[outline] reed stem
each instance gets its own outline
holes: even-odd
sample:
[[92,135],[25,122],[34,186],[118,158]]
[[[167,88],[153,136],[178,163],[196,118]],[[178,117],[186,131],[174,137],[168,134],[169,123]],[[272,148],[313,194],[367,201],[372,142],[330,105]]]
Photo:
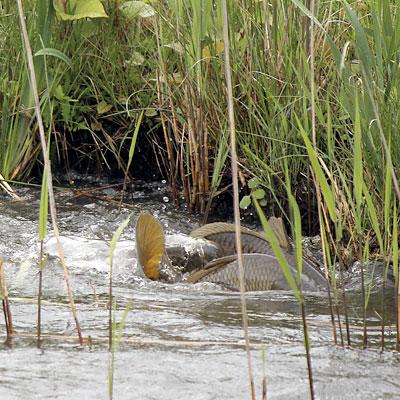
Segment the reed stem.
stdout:
[[400,290],[399,279],[397,279],[397,281],[395,291],[395,295],[396,313],[396,350],[400,352]]
[[336,308],[336,312],[338,323],[338,325],[340,337],[341,346],[344,347],[344,339],[343,334],[341,321],[340,316],[340,311],[339,306],[337,303],[335,307]]
[[340,283],[342,294],[343,305],[344,309],[345,322],[346,328],[347,344],[350,348],[351,344],[350,327],[348,316],[347,297],[346,299],[345,285],[343,273],[343,267],[344,269],[343,263],[340,259],[339,262],[339,275]]
[[310,349],[308,331],[305,309],[304,300],[302,297],[300,304],[302,320],[303,327],[304,341],[305,346],[307,363],[308,377],[310,393],[310,396],[311,400],[314,400],[315,396],[314,390],[313,377]]
[[[311,97],[310,101],[311,111],[311,130],[312,142],[315,152],[318,152],[316,133],[316,115],[315,104],[316,100],[315,81],[315,41],[314,22],[313,18],[310,18],[310,31],[309,40],[310,62],[310,93]],[[327,264],[327,252],[325,248],[326,244],[324,239],[322,242],[322,247],[324,258],[324,265],[325,275],[327,282],[327,291],[328,295],[331,318],[333,337],[335,345],[337,344],[337,337],[334,313],[333,305],[329,280],[329,274]],[[312,174],[316,190],[316,195],[317,199],[319,220],[321,230],[324,229],[324,224],[322,214],[322,199],[321,190],[314,174]],[[315,12],[315,0],[309,1],[311,15],[314,16]]]
[[38,296],[38,300],[37,321],[37,347],[40,348],[41,344],[41,307],[42,291],[42,287],[43,265],[43,240],[41,240],[40,243],[40,249],[39,270],[39,279]]
[[[366,307],[367,309],[366,302],[365,282],[364,271],[364,266],[362,261],[360,261],[361,274],[362,294],[362,307],[363,313],[362,311],[363,319],[363,348],[364,350],[367,346],[368,340],[367,335],[366,314]],[[361,260],[362,254],[359,251],[359,260]]]
[[8,292],[4,274],[4,267],[3,260],[4,259],[0,258],[0,293],[2,300],[2,305],[5,323],[6,329],[6,337],[7,343],[9,343],[14,332],[12,318],[11,310],[9,305],[8,296]]
[[71,311],[75,322],[80,345],[83,345],[82,335],[78,319],[73,295],[70,283],[69,272],[65,262],[64,251],[60,240],[60,236],[57,221],[56,208],[53,188],[51,168],[46,141],[43,121],[40,108],[40,104],[38,92],[36,76],[30,42],[26,26],[25,17],[21,0],[17,0],[18,13],[24,46],[25,48],[29,75],[35,107],[35,112],[39,130],[41,146],[43,155],[45,172],[47,173],[47,181],[49,198],[50,212],[54,234],[56,238],[58,252],[63,269],[64,275]]
[[110,267],[109,278],[109,336],[108,341],[109,347],[109,351],[112,351],[113,331],[112,324],[113,326],[112,314],[113,304],[112,277],[112,267]]
[[230,142],[233,192],[236,245],[238,259],[241,303],[241,308],[244,336],[246,348],[247,360],[250,388],[250,396],[252,400],[255,400],[255,391],[250,350],[250,343],[248,329],[248,324],[247,309],[245,291],[244,268],[243,264],[240,221],[238,174],[236,146],[236,135],[235,126],[234,107],[231,74],[229,46],[229,33],[228,16],[226,0],[222,0],[223,37],[224,48],[225,73],[227,96],[227,103],[229,118]]
[[381,323],[382,321],[381,330],[381,350],[383,353],[385,346],[385,308],[386,304],[385,300],[386,290],[386,272],[384,275],[384,279],[382,284],[382,288],[381,307]]

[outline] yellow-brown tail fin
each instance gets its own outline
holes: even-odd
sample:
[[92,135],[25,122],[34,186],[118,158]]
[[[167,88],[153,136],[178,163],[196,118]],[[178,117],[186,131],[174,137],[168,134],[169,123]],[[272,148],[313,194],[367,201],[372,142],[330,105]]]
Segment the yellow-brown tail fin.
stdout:
[[147,212],[144,212],[140,214],[136,224],[136,245],[138,260],[143,269],[145,275],[150,279],[156,280],[159,278],[160,268],[160,263],[165,250],[165,239],[163,229],[159,221]]

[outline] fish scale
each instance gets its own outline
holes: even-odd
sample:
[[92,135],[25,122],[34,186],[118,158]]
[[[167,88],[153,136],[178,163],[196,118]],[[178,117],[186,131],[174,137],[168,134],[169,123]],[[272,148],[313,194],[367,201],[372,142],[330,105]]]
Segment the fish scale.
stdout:
[[[247,291],[268,290],[290,290],[290,287],[286,279],[276,258],[273,255],[257,254],[243,254],[243,259],[245,286]],[[210,282],[225,285],[236,290],[240,290],[238,261],[233,257],[225,257],[208,264],[203,271],[189,277],[188,281],[192,283],[201,282]],[[302,281],[303,289],[307,291],[323,290],[326,286],[326,282],[323,276],[316,271],[308,264],[304,264],[303,269]],[[290,265],[291,274],[297,277],[297,269]]]

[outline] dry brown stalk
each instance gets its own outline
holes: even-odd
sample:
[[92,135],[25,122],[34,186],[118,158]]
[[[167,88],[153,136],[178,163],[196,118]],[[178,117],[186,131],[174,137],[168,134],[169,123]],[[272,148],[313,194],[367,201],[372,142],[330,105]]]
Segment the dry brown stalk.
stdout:
[[14,332],[11,312],[9,304],[8,296],[8,292],[5,278],[4,273],[4,267],[3,260],[4,259],[0,258],[0,297],[2,300],[2,304],[6,328],[7,340],[9,340]]
[[3,190],[15,200],[21,200],[21,199],[15,192],[9,184],[1,174],[0,175],[0,187],[4,189]]
[[44,167],[47,179],[50,212],[54,234],[56,238],[58,252],[63,269],[64,277],[72,314],[75,322],[80,344],[82,345],[83,341],[80,326],[78,319],[69,277],[69,272],[65,262],[64,251],[60,240],[60,236],[58,228],[56,210],[52,180],[51,166],[48,154],[47,144],[45,136],[44,126],[41,113],[39,97],[38,93],[36,76],[34,66],[32,51],[26,26],[25,17],[21,0],[17,0],[17,4],[20,23],[27,61],[32,92],[34,99],[36,117],[38,125],[44,162]]

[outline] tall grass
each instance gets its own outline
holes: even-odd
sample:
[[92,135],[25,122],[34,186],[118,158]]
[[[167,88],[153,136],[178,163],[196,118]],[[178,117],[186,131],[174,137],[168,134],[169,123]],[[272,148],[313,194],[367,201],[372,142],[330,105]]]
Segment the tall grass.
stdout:
[[226,87],[227,95],[227,106],[229,118],[230,146],[232,177],[232,182],[234,198],[235,241],[235,245],[238,258],[239,276],[241,300],[241,307],[244,337],[246,345],[246,350],[248,369],[250,388],[250,395],[252,400],[255,400],[255,390],[250,351],[250,340],[249,335],[247,309],[245,291],[245,280],[242,250],[240,214],[239,199],[239,189],[238,180],[239,182],[236,136],[235,118],[233,104],[233,95],[231,75],[231,70],[229,46],[229,23],[227,9],[227,4],[226,0],[222,0],[222,13],[223,33],[225,72]]

